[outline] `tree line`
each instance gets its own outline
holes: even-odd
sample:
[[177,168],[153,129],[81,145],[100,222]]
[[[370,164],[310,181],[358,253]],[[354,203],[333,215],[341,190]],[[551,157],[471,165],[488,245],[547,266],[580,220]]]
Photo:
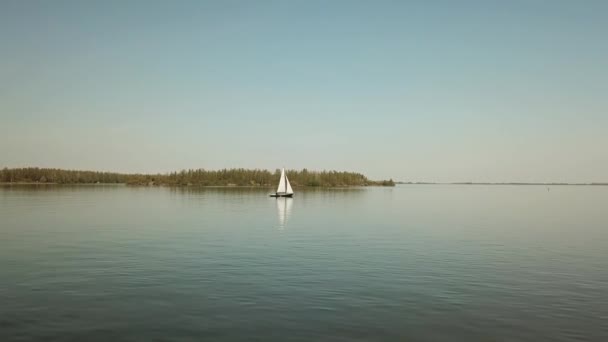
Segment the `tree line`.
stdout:
[[[215,170],[195,169],[185,170],[163,174],[127,174],[108,172],[69,170],[46,168],[30,167],[26,168],[5,168],[0,171],[0,183],[41,183],[74,184],[113,183],[136,185],[160,185],[183,186],[191,185],[202,186],[274,186],[278,183],[280,176],[280,170],[273,171],[257,169],[227,169]],[[287,170],[287,175],[293,187],[328,187],[380,185],[385,186],[395,186],[393,180],[373,181],[360,173],[339,171],[310,171],[306,169],[300,170]]]

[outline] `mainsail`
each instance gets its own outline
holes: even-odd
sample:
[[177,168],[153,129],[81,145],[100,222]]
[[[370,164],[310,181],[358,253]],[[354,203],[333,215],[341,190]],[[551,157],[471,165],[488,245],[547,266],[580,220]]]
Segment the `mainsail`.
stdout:
[[278,187],[276,192],[279,193],[285,193],[286,191],[286,180],[284,167],[281,172],[281,175]]

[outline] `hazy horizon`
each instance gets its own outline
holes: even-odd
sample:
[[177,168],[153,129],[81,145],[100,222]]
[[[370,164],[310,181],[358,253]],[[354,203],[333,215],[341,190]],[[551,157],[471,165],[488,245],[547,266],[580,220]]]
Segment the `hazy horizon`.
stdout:
[[507,2],[361,2],[355,1],[161,2],[86,2],[68,1],[40,2],[4,1],[0,5],[0,168],[29,166],[137,173],[163,173],[183,169],[259,168],[272,170],[277,168],[357,171],[373,179],[443,182],[608,182],[608,96],[608,1]]

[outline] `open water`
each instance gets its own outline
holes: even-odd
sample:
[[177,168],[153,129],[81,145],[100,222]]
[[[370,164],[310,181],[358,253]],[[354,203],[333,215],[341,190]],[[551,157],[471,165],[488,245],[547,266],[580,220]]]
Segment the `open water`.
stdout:
[[608,186],[534,186],[404,185],[393,188],[327,189],[297,191],[293,199],[269,198],[267,189],[217,188],[164,188],[115,186],[0,186],[0,341],[230,341],[234,340],[293,341],[608,341]]

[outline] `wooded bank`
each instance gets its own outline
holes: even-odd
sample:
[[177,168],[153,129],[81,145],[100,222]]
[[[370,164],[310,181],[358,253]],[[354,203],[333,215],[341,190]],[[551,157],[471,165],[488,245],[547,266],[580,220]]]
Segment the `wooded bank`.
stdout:
[[[109,172],[87,171],[30,167],[26,168],[5,168],[0,170],[0,183],[45,183],[70,184],[121,183],[133,185],[208,186],[275,186],[280,176],[280,170],[273,171],[258,169],[227,169],[215,170],[195,169],[185,170],[163,174],[128,174]],[[332,187],[355,186],[395,186],[392,180],[372,181],[360,173],[340,171],[311,171],[303,168],[302,170],[287,170],[287,175],[293,187]]]

